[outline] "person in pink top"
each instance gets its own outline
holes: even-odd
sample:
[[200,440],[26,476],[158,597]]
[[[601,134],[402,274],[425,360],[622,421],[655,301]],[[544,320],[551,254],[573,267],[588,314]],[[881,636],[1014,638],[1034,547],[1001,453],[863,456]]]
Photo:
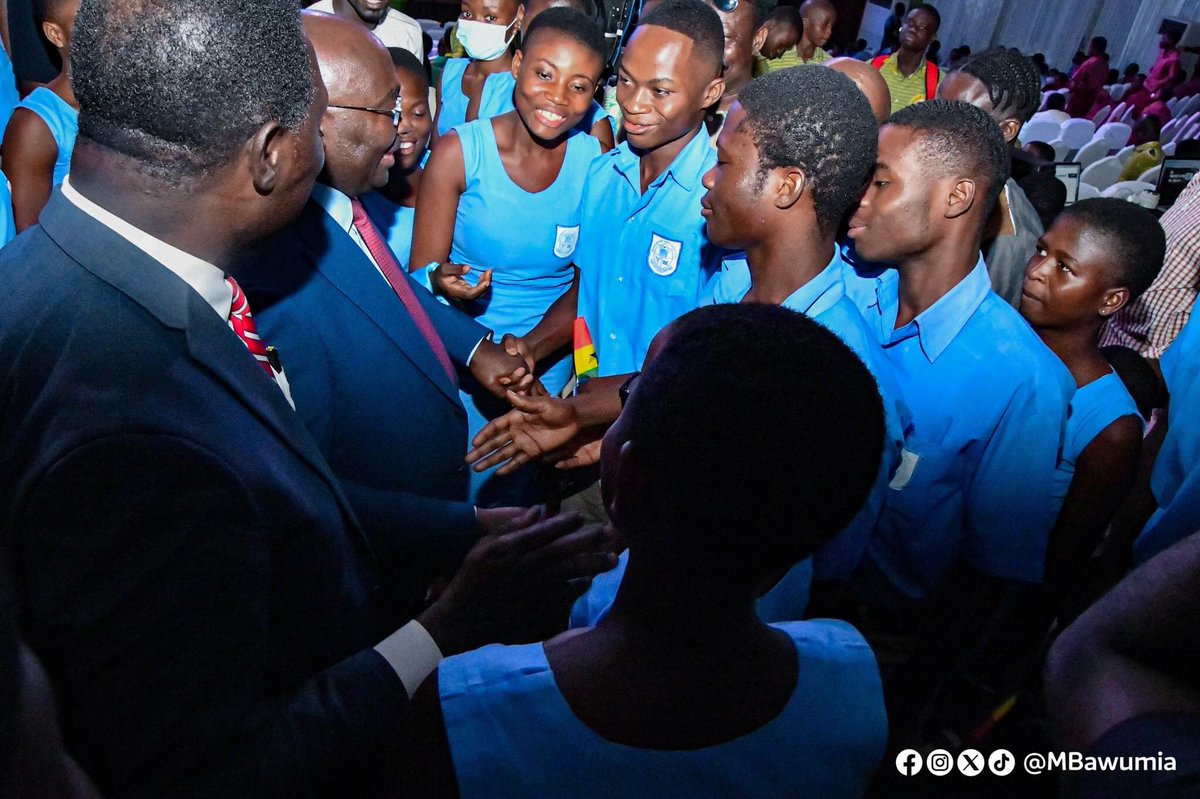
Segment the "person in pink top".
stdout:
[[1090,43],[1089,56],[1074,74],[1071,80],[1067,111],[1073,117],[1084,117],[1092,107],[1098,93],[1104,85],[1109,67],[1107,48],[1107,39],[1103,37],[1094,37]]
[[1164,32],[1159,40],[1162,53],[1151,68],[1145,81],[1146,88],[1152,95],[1178,82],[1183,76],[1178,45],[1180,38],[1180,32]]

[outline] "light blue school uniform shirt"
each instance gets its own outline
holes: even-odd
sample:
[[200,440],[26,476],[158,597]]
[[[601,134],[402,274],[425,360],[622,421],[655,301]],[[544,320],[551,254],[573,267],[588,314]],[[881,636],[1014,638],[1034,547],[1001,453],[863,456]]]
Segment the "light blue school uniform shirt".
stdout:
[[0,174],[0,247],[7,245],[15,236],[15,223],[12,206],[10,190],[7,181]]
[[54,186],[59,185],[69,172],[72,153],[78,130],[78,112],[50,89],[43,87],[38,87],[21,102],[18,107],[26,108],[37,114],[45,123],[51,132],[58,149],[52,180]]
[[7,51],[0,45],[0,136],[2,136],[14,109],[19,104],[20,100],[12,64]]
[[1155,463],[1151,478],[1151,487],[1158,507],[1134,545],[1134,561],[1140,564],[1192,534],[1200,530],[1200,426],[1196,421],[1200,416],[1200,320],[1194,307],[1191,317],[1178,337],[1163,354],[1160,364],[1170,397],[1168,412],[1168,430]]
[[725,743],[693,750],[652,750],[610,743],[579,721],[558,689],[541,643],[511,647],[493,645],[444,660],[438,667],[440,702],[460,795],[464,799],[632,799],[636,797],[744,797],[748,799],[807,796],[838,799],[861,797],[883,754],[888,732],[878,669],[873,654],[860,634],[844,622],[824,620],[776,625],[793,640],[800,661],[796,688],[780,713],[757,730]]
[[[569,289],[574,280],[573,260],[580,234],[584,185],[589,166],[601,151],[597,139],[576,131],[567,138],[566,153],[558,175],[552,184],[541,192],[530,193],[513,182],[501,160],[491,120],[486,118],[455,128],[462,146],[466,179],[465,190],[459,198],[450,261],[474,268],[464,279],[474,285],[484,270],[493,269],[491,288],[480,299],[460,305],[464,311],[500,336],[508,333],[522,337],[540,322],[551,305]],[[471,437],[506,407],[478,389],[463,392]],[[546,389],[555,395],[564,388],[571,375],[571,359],[566,355],[552,363],[538,365],[538,375]],[[479,499],[484,486],[496,478],[491,470],[481,473],[472,472],[473,498]],[[514,503],[521,497],[508,495]],[[493,499],[482,494],[483,502]]]
[[586,320],[596,350],[599,376],[620,375],[640,370],[651,340],[664,326],[698,306],[711,291],[710,283],[726,253],[708,241],[700,204],[704,192],[700,177],[716,163],[716,154],[701,126],[665,171],[642,193],[639,158],[626,142],[597,158],[591,165],[584,193],[584,217],[575,261],[580,270],[578,314]]
[[402,269],[407,269],[411,250],[412,236],[415,208],[398,205],[387,198],[377,191],[372,191],[360,197],[360,201],[372,221],[383,234],[388,245]]
[[[441,77],[440,109],[438,113],[438,135],[443,136],[452,129],[467,122],[466,118],[469,99],[462,90],[462,80],[466,69],[473,61],[467,58],[447,59]],[[513,91],[515,87],[515,79],[509,70],[487,76],[481,91],[477,120],[486,120],[514,110]]]
[[877,300],[868,321],[875,329],[914,420],[900,464],[891,483],[879,525],[855,581],[867,602],[894,607],[904,600],[922,601],[935,593],[947,572],[959,557],[971,568],[999,578],[1036,583],[1043,579],[1047,539],[1056,517],[1055,480],[1074,383],[1066,369],[1017,312],[993,292],[982,257],[971,272],[949,292],[905,326],[894,329],[899,307],[896,273],[885,273],[876,283]]
[[1074,475],[1077,461],[1089,444],[1106,428],[1121,417],[1131,416],[1142,422],[1135,402],[1117,374],[1111,372],[1077,389],[1070,403],[1063,453],[1059,466],[1056,498],[1060,505],[1067,493]]

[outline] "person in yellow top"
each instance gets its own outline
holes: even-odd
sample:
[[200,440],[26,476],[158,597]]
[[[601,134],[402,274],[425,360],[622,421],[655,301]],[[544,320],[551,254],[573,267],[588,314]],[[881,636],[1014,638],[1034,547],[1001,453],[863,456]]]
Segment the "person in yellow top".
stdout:
[[766,72],[802,65],[823,63],[833,58],[822,46],[828,42],[837,19],[837,11],[830,0],[806,0],[799,8],[799,16],[802,21],[802,32],[798,41],[794,47],[790,47],[779,56],[766,61]]
[[888,85],[891,95],[893,113],[908,106],[931,99],[935,96],[941,75],[936,64],[925,59],[926,51],[937,32],[941,21],[940,15],[933,6],[926,4],[909,11],[901,27],[899,48],[894,54],[877,56],[871,64],[879,70]]

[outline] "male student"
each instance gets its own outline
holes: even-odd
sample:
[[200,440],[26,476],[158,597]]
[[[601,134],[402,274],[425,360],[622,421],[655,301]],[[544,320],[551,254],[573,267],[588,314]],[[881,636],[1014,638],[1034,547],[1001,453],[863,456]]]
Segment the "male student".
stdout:
[[[862,618],[871,630],[907,636],[887,658],[895,665],[912,662],[890,682],[889,699],[895,730],[908,730],[936,684],[977,644],[983,653],[999,639],[981,638],[1004,598],[1025,596],[1043,580],[1048,537],[1055,520],[1054,480],[1074,383],[1066,369],[1016,312],[994,293],[979,249],[984,226],[1007,175],[1007,146],[996,124],[984,111],[964,103],[935,100],[897,112],[881,130],[876,171],[850,222],[849,233],[861,258],[896,265],[874,281],[875,302],[866,308],[914,420],[900,464],[890,484],[878,529],[852,582],[864,606]],[[911,731],[901,732],[898,744],[916,744]],[[997,656],[981,665],[1002,665]]]
[[802,21],[802,31],[798,43],[778,57],[766,61],[766,67],[769,72],[801,65],[824,63],[833,57],[822,47],[828,42],[837,19],[837,12],[831,0],[806,0],[799,6],[799,15]]
[[[238,796],[323,796],[364,791],[391,755],[410,693],[444,653],[545,630],[513,629],[500,620],[530,624],[582,562],[560,558],[587,534],[559,539],[539,556],[530,553],[574,524],[569,518],[483,541],[437,601],[397,632],[378,624],[374,557],[337,480],[288,402],[284,372],[269,356],[234,276],[225,274],[237,251],[285,223],[304,205],[321,164],[319,123],[327,100],[290,0],[209,0],[148,4],[134,0],[82,0],[73,40],[74,87],[82,112],[71,176],[53,196],[38,225],[0,252],[0,272],[8,287],[0,301],[0,392],[6,407],[0,423],[0,538],[12,545],[23,637],[51,676],[71,752],[105,795]],[[551,561],[562,570],[537,575]]]
[[730,109],[737,100],[739,92],[749,84],[754,75],[755,54],[765,39],[767,31],[760,26],[762,12],[757,3],[749,2],[745,3],[739,2],[730,12],[717,9],[724,31],[725,46],[724,55],[725,70],[723,74],[725,88],[718,102],[708,110],[704,120],[706,129],[714,145]]
[[935,95],[940,78],[939,66],[926,58],[926,52],[939,29],[941,20],[939,12],[931,5],[927,4],[909,11],[900,29],[899,48],[891,55],[881,55],[872,60],[872,66],[881,72],[887,83],[891,96],[893,113],[912,104],[932,99]]
[[392,7],[388,0],[317,0],[309,10],[333,14],[359,25],[372,33],[387,47],[396,47],[407,50],[424,62],[425,58],[421,27],[416,20]]
[[405,266],[389,270],[395,258],[358,199],[386,181],[398,147],[393,115],[400,87],[386,49],[362,27],[324,13],[302,12],[305,30],[313,46],[330,101],[320,123],[325,162],[307,206],[291,225],[242,256],[239,272],[263,339],[276,346],[285,365],[298,415],[333,468],[384,566],[400,562],[405,572],[394,581],[402,607],[416,612],[433,578],[451,574],[479,535],[504,530],[520,509],[476,509],[467,500],[467,474],[461,464],[467,441],[467,421],[457,390],[457,368],[469,369],[482,384],[503,392],[496,378],[523,366],[490,340],[490,331],[460,312],[438,302],[410,277]]

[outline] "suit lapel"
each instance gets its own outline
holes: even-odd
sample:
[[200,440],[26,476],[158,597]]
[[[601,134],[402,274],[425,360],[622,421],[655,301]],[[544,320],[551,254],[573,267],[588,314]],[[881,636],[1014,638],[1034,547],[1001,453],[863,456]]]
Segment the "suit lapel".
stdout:
[[[318,270],[351,302],[455,405],[460,402],[457,389],[450,381],[407,309],[374,265],[348,234],[337,225],[318,203],[311,200],[295,226],[304,243],[304,247]],[[422,287],[412,282],[413,291],[424,291]]]

